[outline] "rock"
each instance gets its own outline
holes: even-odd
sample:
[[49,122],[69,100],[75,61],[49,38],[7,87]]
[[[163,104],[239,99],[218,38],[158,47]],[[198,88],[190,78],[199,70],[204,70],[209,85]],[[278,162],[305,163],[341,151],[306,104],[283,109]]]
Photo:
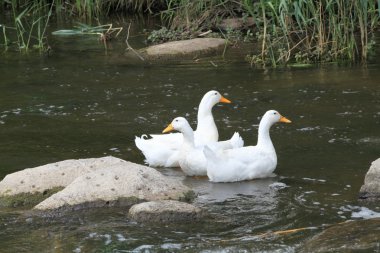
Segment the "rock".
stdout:
[[194,39],[177,41],[174,41],[152,46],[145,48],[140,51],[141,55],[144,59],[153,60],[184,59],[191,59],[198,56],[207,56],[219,53],[222,53],[227,43],[225,39],[217,38],[198,38]]
[[0,206],[16,206],[30,204],[34,205],[70,184],[76,178],[87,173],[122,162],[123,160],[110,156],[107,157],[72,160],[67,160],[36,167],[32,168],[28,168],[8,175],[0,182]]
[[359,252],[377,252],[380,246],[379,240],[380,236],[380,217],[375,219],[372,219],[347,222],[333,226],[315,236],[303,245],[300,252]]
[[227,30],[231,29],[233,30],[237,30],[248,29],[248,28],[253,26],[254,24],[255,23],[253,18],[251,17],[247,17],[249,18],[231,18],[220,20],[222,21],[218,24],[218,28],[226,31]]
[[370,201],[379,201],[380,199],[380,158],[373,162],[365,177],[364,184],[361,188],[359,193],[359,197],[361,200]]
[[34,210],[56,210],[59,212],[69,210],[74,210],[91,207],[112,206],[130,206],[139,202],[144,201],[163,200],[170,199],[179,200],[191,196],[192,191],[187,187],[177,180],[165,176],[153,168],[129,162],[123,162],[106,168],[91,172],[79,177],[64,189],[35,206]]
[[140,222],[156,222],[161,223],[184,222],[191,222],[200,220],[203,215],[203,213],[200,208],[199,208],[187,203],[171,200],[166,200],[162,201],[156,201],[146,202],[134,205],[130,208],[129,213],[129,217],[134,220]]

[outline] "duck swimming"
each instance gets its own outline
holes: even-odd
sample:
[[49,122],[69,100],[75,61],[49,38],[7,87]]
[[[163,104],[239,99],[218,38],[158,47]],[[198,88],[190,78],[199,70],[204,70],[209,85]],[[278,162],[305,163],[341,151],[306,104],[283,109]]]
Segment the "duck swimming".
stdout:
[[[145,157],[145,162],[150,166],[158,167],[162,166],[167,167],[178,167],[179,165],[177,155],[178,157],[179,150],[183,142],[183,138],[181,133],[173,133],[171,134],[151,134],[151,138],[148,140],[144,134],[140,137],[135,137],[135,144],[142,152]],[[197,127],[194,133],[194,140],[195,146],[204,145],[211,142],[217,142],[219,137],[218,131],[212,114],[212,109],[218,102],[227,103],[231,103],[231,101],[222,96],[218,91],[212,90],[204,95],[199,105],[197,119]],[[229,140],[219,143],[226,148],[232,147]]]
[[205,147],[203,151],[207,161],[207,174],[211,182],[233,182],[266,177],[271,176],[277,165],[277,157],[276,152],[270,137],[269,131],[272,125],[278,122],[291,123],[291,121],[284,117],[278,112],[274,110],[270,110],[265,113],[260,122],[258,132],[258,138],[257,145],[225,150],[214,151],[208,147]]

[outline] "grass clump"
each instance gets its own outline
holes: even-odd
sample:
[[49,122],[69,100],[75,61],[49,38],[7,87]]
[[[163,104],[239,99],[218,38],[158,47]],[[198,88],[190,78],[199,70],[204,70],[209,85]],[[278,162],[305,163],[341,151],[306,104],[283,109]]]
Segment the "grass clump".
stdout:
[[20,7],[18,2],[15,0],[9,1],[11,8],[10,14],[13,22],[13,26],[7,26],[3,24],[0,24],[2,31],[3,43],[0,45],[7,51],[14,43],[19,51],[26,52],[32,49],[37,49],[41,51],[46,49],[46,29],[52,14],[52,8],[47,4],[37,1],[24,5]]

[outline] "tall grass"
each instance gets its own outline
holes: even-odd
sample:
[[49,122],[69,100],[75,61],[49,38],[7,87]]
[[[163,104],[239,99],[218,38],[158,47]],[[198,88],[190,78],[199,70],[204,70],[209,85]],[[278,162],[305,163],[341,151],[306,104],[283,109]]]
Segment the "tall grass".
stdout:
[[164,0],[73,0],[65,1],[61,0],[60,3],[57,3],[56,9],[67,9],[70,13],[86,19],[91,19],[95,17],[104,16],[117,12],[148,12],[152,13],[153,11],[164,3]]
[[18,9],[21,7],[37,5],[42,6],[52,6],[56,13],[61,14],[63,11],[66,14],[78,16],[83,18],[90,19],[111,14],[115,12],[129,12],[140,13],[147,12],[152,13],[165,7],[166,0],[34,0],[0,0],[0,8],[9,5]]
[[10,0],[4,1],[0,0],[0,4],[10,6],[14,21],[13,27],[7,27],[1,26],[4,45],[9,45],[9,34],[15,30],[17,34],[17,42],[20,48],[29,48],[31,42],[37,38],[38,46],[42,47],[45,36],[46,26],[53,11],[58,14],[62,12],[81,17],[86,20],[117,12],[160,13],[162,20],[171,31],[178,30],[181,35],[190,37],[211,29],[217,30],[217,25],[222,19],[232,17],[252,17],[256,24],[249,28],[249,34],[255,33],[258,45],[248,57],[250,64],[268,65],[275,66],[295,62],[307,63],[345,60],[354,61],[366,61],[373,45],[373,33],[380,20],[380,0],[235,0],[35,0]]
[[249,29],[256,31],[256,40],[259,44],[257,52],[248,57],[251,64],[256,64],[276,66],[285,64],[289,62],[299,62],[306,63],[344,60],[355,61],[360,60],[365,61],[373,43],[372,36],[374,29],[379,25],[380,9],[380,0],[321,0],[317,1],[307,0],[242,0],[238,1],[228,0],[167,0],[167,9],[161,12],[162,19],[173,29],[183,29],[191,32],[198,31],[215,27],[219,20],[228,17],[252,17],[255,21],[255,25]]
[[290,61],[305,62],[320,62],[346,60],[353,61],[360,60],[365,61],[368,56],[369,50],[373,43],[371,36],[379,23],[379,7],[380,1],[377,2],[369,0],[324,0],[316,1],[298,0],[294,1],[288,0],[269,1],[261,0],[253,5],[247,1],[244,2],[244,6],[249,12],[251,16],[255,18],[258,30],[258,40],[262,46],[260,54],[255,54],[250,57],[251,64],[259,64],[275,66],[279,64],[284,64]]
[[[40,50],[44,49],[46,37],[45,36],[48,23],[52,13],[52,9],[47,4],[43,2],[36,1],[31,4],[20,6],[18,1],[14,0],[10,1],[11,11],[11,17],[13,21],[13,26],[1,25],[2,29],[2,35],[4,43],[3,46],[6,51],[14,43],[16,44],[16,48],[20,51],[27,52],[32,48],[36,48]],[[15,38],[13,42],[11,38]]]
[[240,15],[242,5],[239,1],[221,0],[166,0],[166,10],[161,11],[161,19],[170,26],[171,29],[199,30],[212,28],[215,23],[225,18]]

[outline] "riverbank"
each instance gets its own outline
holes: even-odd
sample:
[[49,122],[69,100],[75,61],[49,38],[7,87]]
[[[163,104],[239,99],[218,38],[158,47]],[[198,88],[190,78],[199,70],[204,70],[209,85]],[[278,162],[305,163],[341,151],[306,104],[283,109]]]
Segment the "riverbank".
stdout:
[[[130,12],[147,13],[159,16],[163,28],[152,30],[146,39],[154,43],[182,39],[191,39],[199,37],[217,37],[227,39],[231,41],[254,41],[257,47],[246,53],[246,59],[250,65],[267,66],[283,66],[290,63],[318,63],[346,61],[351,62],[366,62],[369,56],[374,51],[374,41],[373,34],[378,26],[380,18],[379,6],[373,1],[361,1],[354,4],[341,0],[314,2],[299,2],[275,1],[271,2],[261,1],[237,1],[224,3],[223,1],[181,1],[177,2],[167,1],[116,1],[88,1],[75,3],[68,1],[49,4],[41,0],[31,5],[27,5],[22,1],[3,4],[4,11],[8,12],[8,17],[14,20],[14,26],[3,26],[3,47],[7,50],[14,40],[21,52],[35,47],[42,51],[48,50],[46,42],[47,35],[46,30],[52,15],[74,15],[83,19],[85,23],[104,15],[118,14],[125,15]],[[99,33],[101,40],[106,41],[112,37],[109,29],[94,32]],[[16,37],[9,34],[14,32],[18,33]],[[28,25],[32,19],[33,26]]]

